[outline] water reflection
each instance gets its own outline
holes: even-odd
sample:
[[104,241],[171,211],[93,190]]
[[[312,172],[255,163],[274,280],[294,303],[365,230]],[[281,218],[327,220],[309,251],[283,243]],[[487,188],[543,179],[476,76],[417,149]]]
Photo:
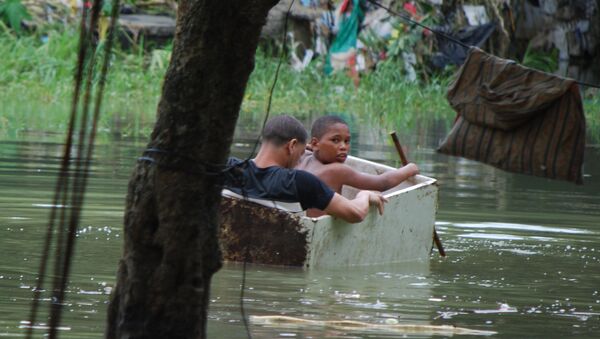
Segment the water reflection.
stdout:
[[[600,301],[597,293],[600,279],[600,241],[597,230],[578,228],[505,223],[458,223],[446,222],[438,228],[443,229],[451,259],[446,261],[434,260],[432,266],[433,279],[439,282],[433,291],[443,291],[454,299],[437,311],[441,319],[452,319],[453,324],[487,324],[499,331],[502,337],[521,337],[525,328],[535,329],[536,334],[544,333],[549,337],[572,337],[576,332],[578,337],[594,337],[599,328],[597,315]],[[509,308],[510,314],[498,311]]]
[[[438,179],[440,184],[440,203],[436,225],[449,257],[441,260],[434,252],[430,262],[321,271],[255,266],[249,266],[245,304],[249,315],[283,315],[315,320],[350,320],[376,324],[387,323],[449,325],[497,331],[496,337],[598,337],[600,329],[600,148],[586,148],[585,186],[508,173],[471,161],[435,154],[435,148],[444,129],[443,125],[417,127],[418,134],[400,133],[401,141],[408,149],[409,158],[418,163],[423,173]],[[55,179],[62,151],[62,135],[32,134],[0,142],[0,336],[17,337],[23,334],[29,307]],[[107,139],[99,139],[80,229],[61,336],[65,338],[102,338],[108,297],[113,284],[121,249],[123,208],[128,177],[135,161],[145,146],[143,141]],[[209,336],[215,338],[247,338],[240,313],[241,264],[228,264],[214,277],[209,318]],[[399,162],[385,131],[358,121],[352,154],[393,165]],[[317,328],[277,328],[251,324],[254,337],[336,338],[362,338],[403,337],[399,334]],[[238,135],[238,154],[245,156],[252,145],[256,123],[246,123],[248,136]]]
[[[428,278],[429,272],[429,262],[416,262],[390,265],[363,267],[354,267],[347,269],[305,271],[300,269],[285,269],[254,265],[249,266],[246,281],[247,289],[244,300],[246,313],[261,316],[276,315],[287,315],[313,321],[353,320],[374,324],[398,323],[429,324],[431,315],[436,305],[431,300],[431,288],[433,284]],[[241,281],[241,264],[229,264],[215,276],[211,300],[211,318],[210,329],[221,329],[240,322],[239,300]],[[327,337],[332,334],[325,328],[314,329],[309,334],[302,328],[288,328],[286,332],[299,336]],[[270,338],[278,335],[277,328],[253,326],[252,331],[257,337]],[[245,337],[243,333],[238,333],[236,337]],[[231,336],[237,326],[233,326]],[[232,314],[236,319],[232,322]]]

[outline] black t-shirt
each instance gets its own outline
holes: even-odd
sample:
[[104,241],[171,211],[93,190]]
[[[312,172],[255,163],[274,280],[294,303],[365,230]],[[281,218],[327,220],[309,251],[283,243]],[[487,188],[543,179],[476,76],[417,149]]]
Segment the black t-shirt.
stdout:
[[[324,210],[329,204],[335,193],[319,179],[314,175],[305,171],[274,166],[263,168],[258,168],[252,160],[245,163],[240,159],[230,158],[228,162],[228,166],[233,166],[237,165],[243,170],[242,179],[233,174],[227,177],[224,184],[226,188],[238,194],[254,198],[265,199],[287,202],[299,202],[303,209],[314,208]],[[230,173],[236,173],[234,170]]]

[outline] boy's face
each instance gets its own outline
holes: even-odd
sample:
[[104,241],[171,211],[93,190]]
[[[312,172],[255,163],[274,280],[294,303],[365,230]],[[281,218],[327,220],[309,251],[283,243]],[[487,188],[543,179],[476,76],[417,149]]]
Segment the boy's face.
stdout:
[[336,162],[344,163],[348,155],[350,148],[350,140],[351,138],[348,126],[342,123],[335,123],[329,127],[326,133],[319,139],[313,137],[311,141],[311,146],[315,157],[321,162],[325,164]]

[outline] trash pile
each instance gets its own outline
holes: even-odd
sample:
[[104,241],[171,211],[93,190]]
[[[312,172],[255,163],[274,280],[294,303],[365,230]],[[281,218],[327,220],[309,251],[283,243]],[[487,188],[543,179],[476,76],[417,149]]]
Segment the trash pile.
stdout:
[[77,5],[75,1],[67,0],[46,0],[42,1],[36,0],[21,0],[21,3],[27,11],[29,15],[23,22],[23,24],[27,29],[34,30],[39,27],[57,24],[66,24],[72,21],[76,16]]
[[[30,17],[22,22],[28,29],[34,29],[44,27],[55,24],[66,24],[71,23],[76,20],[84,5],[91,7],[93,1],[89,0],[20,0],[21,4],[25,7]],[[177,0],[134,0],[122,2],[121,9],[121,14],[150,14],[169,15],[174,17],[177,9]],[[106,5],[113,2],[110,0],[105,0]]]
[[[462,65],[468,51],[463,45],[480,47],[493,55],[516,60],[543,70],[598,83],[600,71],[600,6],[597,0],[546,1],[524,0],[494,0],[490,1],[464,0],[460,2],[445,0],[296,0],[282,0],[270,11],[261,35],[261,48],[267,51],[281,50],[286,19],[288,18],[287,33],[291,67],[300,72],[316,59],[321,62],[325,73],[346,72],[358,87],[360,74],[374,70],[380,63],[394,60],[408,81],[428,80],[432,75],[444,71],[448,65]],[[124,20],[123,28],[143,25],[144,32],[162,31],[159,41],[165,41],[174,29],[174,18],[177,7],[177,0],[135,0],[125,2],[121,8],[121,15],[144,15]],[[72,22],[85,4],[91,5],[90,0],[20,0],[31,16],[24,21],[25,26],[34,28],[50,24]],[[156,29],[152,29],[157,23],[151,16],[161,19]],[[453,41],[444,38],[443,34],[451,36]],[[148,41],[152,40],[152,36],[145,36]]]
[[[334,7],[330,1],[308,0],[301,0],[299,5],[294,4],[290,13],[291,24],[289,29],[292,42],[292,66],[299,71],[307,66],[310,60],[320,55],[325,57],[324,71],[328,73],[345,70],[358,87],[359,74],[375,69],[379,63],[389,60],[400,60],[406,77],[410,82],[421,78],[427,79],[431,74],[449,64],[460,65],[466,57],[466,49],[436,35],[432,30],[444,32],[469,45],[483,46],[497,30],[498,22],[503,22],[498,9],[503,4],[473,5],[446,8],[443,0],[402,1],[380,0],[340,0]],[[263,38],[275,40],[281,37],[281,33],[277,34],[273,22],[282,22],[291,0],[283,0],[269,15],[269,22],[263,31]]]
[[[357,86],[360,73],[372,71],[380,63],[389,60],[398,60],[408,81],[427,80],[430,76],[444,69],[449,65],[462,65],[469,50],[462,45],[480,47],[489,52],[500,57],[536,64],[535,55],[539,59],[553,59],[542,70],[568,76],[581,75],[565,68],[571,63],[579,59],[600,56],[600,9],[596,0],[576,0],[567,2],[558,0],[538,1],[528,0],[462,1],[457,5],[455,1],[433,0],[409,1],[379,0],[341,0],[336,2],[317,0],[300,0],[291,7],[288,31],[291,38],[292,66],[300,71],[319,55],[324,57],[324,69],[326,73],[345,70]],[[268,23],[263,31],[263,39],[272,44],[280,43],[285,15],[292,0],[283,0],[270,13]],[[461,44],[446,39],[438,32],[448,35]]]
[[567,1],[549,0],[547,1],[524,1],[522,8],[522,17],[518,22],[518,28],[514,31],[516,43],[527,41],[531,48],[545,50],[555,49],[557,53],[558,70],[554,70],[557,74],[569,76],[587,82],[600,83],[600,2],[596,0],[577,0]]

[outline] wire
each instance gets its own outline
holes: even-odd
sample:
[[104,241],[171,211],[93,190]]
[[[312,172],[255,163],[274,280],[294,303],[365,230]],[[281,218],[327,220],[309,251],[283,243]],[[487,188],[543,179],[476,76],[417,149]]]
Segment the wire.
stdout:
[[395,11],[390,8],[379,3],[373,0],[366,0],[376,6],[385,10],[392,14],[405,20],[415,25],[419,26],[432,32],[467,49],[473,47],[449,35],[448,35],[441,31],[433,29],[413,19],[408,16]]
[[[287,41],[287,31],[290,13],[295,0],[292,0],[287,10],[285,18],[282,39],[282,47],[272,84],[269,91],[267,103],[266,112],[259,135],[257,137],[253,147],[246,159],[235,165],[231,166],[202,163],[198,165],[198,161],[172,151],[150,148],[145,151],[151,153],[159,153],[174,156],[184,160],[196,163],[196,166],[200,165],[204,169],[196,170],[188,168],[184,169],[173,166],[168,166],[150,156],[143,156],[138,158],[138,161],[144,161],[167,168],[175,170],[183,170],[191,174],[199,174],[211,176],[225,176],[234,169],[245,166],[255,153],[259,143],[266,124],[270,115],[273,94],[277,83],[282,63],[287,56],[287,51],[286,47]],[[213,170],[205,170],[210,167]]]
[[600,88],[600,85],[593,84],[576,80],[574,79],[576,83],[582,86],[594,88]]
[[270,114],[273,93],[277,82],[280,69],[284,59],[287,55],[287,51],[286,47],[287,41],[287,32],[289,16],[293,5],[296,0],[292,0],[290,4],[286,13],[284,24],[282,42],[282,50],[280,55],[279,60],[274,77],[272,85],[269,92],[267,104],[265,117],[262,124],[261,131],[254,145],[252,150],[246,159],[249,160],[255,152],[261,139],[262,134],[267,121]]
[[240,308],[243,322],[249,339],[252,339],[252,337],[249,326],[247,318],[245,313],[244,302],[244,296],[246,277],[246,268],[249,256],[249,251],[247,247],[246,248],[244,262],[243,261],[242,280],[240,294]]
[[[457,39],[438,30],[432,28],[419,22],[412,19],[408,16],[395,11],[388,7],[381,4],[374,0],[365,0],[378,7],[387,11],[387,12],[413,24],[428,30],[432,32],[437,35],[442,37],[463,47],[468,49],[476,47],[467,44]],[[600,85],[579,81],[575,79],[572,79],[573,81],[582,86],[596,88],[600,88]]]
[[[273,94],[278,78],[281,66],[285,57],[287,56],[287,51],[286,47],[287,41],[287,31],[290,12],[295,0],[292,0],[287,10],[284,23],[282,42],[282,49],[272,84],[269,91],[265,116],[262,125],[260,133],[257,138],[252,150],[248,155],[246,159],[240,163],[242,166],[249,161],[256,151],[270,114]],[[248,338],[252,338],[244,306],[244,297],[246,274],[246,267],[249,256],[249,251],[247,247],[243,265],[241,289],[240,294],[240,309],[242,318],[247,334]],[[223,172],[228,171],[234,167],[237,167],[241,165],[234,165],[223,170]],[[246,194],[242,195],[246,198]]]
[[[259,135],[257,137],[253,147],[246,159],[237,164],[230,166],[223,164],[216,164],[200,163],[196,160],[169,150],[163,150],[155,148],[148,148],[145,153],[161,154],[168,156],[174,156],[178,158],[196,164],[185,168],[178,168],[177,166],[167,165],[151,156],[140,156],[137,161],[146,161],[154,165],[175,170],[181,170],[191,174],[196,174],[223,177],[230,175],[234,169],[246,166],[256,151],[266,124],[270,115],[273,94],[277,83],[282,63],[287,56],[287,32],[290,13],[295,0],[291,0],[285,16],[282,39],[282,47],[272,84],[269,91],[267,103],[266,112]],[[193,168],[200,166],[202,169]]]

